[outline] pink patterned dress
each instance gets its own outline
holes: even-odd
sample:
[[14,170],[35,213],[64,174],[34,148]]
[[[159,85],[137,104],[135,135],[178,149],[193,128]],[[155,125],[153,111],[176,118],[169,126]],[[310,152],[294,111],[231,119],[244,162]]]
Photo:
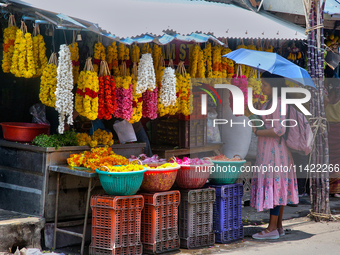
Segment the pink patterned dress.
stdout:
[[[299,200],[298,195],[298,188],[295,169],[292,156],[286,145],[283,136],[280,143],[280,137],[275,138],[273,137],[258,136],[256,163],[254,164],[259,167],[253,174],[250,205],[258,210],[256,211],[261,211],[274,208],[277,205],[298,204]],[[279,97],[277,108],[273,114],[262,116],[266,129],[274,128],[274,132],[279,136],[284,135],[286,128],[280,124],[282,120],[284,120],[286,116],[281,114],[281,101]],[[280,121],[264,121],[269,119],[275,119]],[[267,103],[262,106],[262,110],[266,108]],[[290,125],[287,121],[284,125]],[[267,167],[266,170],[263,166]]]

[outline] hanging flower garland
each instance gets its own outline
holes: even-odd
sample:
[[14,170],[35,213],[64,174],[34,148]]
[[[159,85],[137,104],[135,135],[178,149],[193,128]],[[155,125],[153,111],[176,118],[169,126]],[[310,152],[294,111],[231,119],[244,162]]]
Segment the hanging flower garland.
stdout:
[[176,92],[176,82],[175,71],[170,67],[166,67],[168,68],[165,68],[162,80],[162,85],[159,92],[159,100],[161,105],[165,108],[167,108],[171,106],[175,106],[176,100],[177,99]]
[[147,90],[153,91],[156,87],[156,81],[155,72],[153,64],[153,60],[151,54],[149,53],[145,53],[147,54],[143,54],[140,60],[138,70],[137,82],[136,93],[139,94],[143,93]]
[[205,73],[206,69],[205,64],[206,63],[205,60],[203,50],[199,49],[197,63],[197,72],[195,76],[197,78],[205,78]]
[[132,101],[133,112],[132,117],[129,122],[130,123],[132,124],[138,122],[142,117],[143,102],[142,98],[142,94],[137,94],[136,91],[137,83],[136,79],[132,79],[133,89],[133,103]]
[[191,77],[196,77],[197,70],[198,58],[200,48],[199,45],[196,44],[191,51],[189,65],[189,72]]
[[10,15],[8,23],[8,27],[4,29],[3,38],[3,53],[2,68],[4,73],[9,73],[11,68],[12,63],[12,59],[14,52],[14,46],[16,37],[16,33],[18,29],[16,26],[15,19],[14,15]]
[[80,65],[79,62],[79,49],[78,44],[77,42],[73,42],[73,43],[69,45],[69,48],[71,53],[72,67],[73,78],[73,82],[75,85],[78,81]]
[[46,48],[43,36],[40,33],[39,24],[36,24],[33,31],[33,53],[35,66],[36,70],[36,75],[34,76],[41,76],[43,71],[47,65],[48,64],[48,60],[46,54]]
[[[253,95],[252,96],[253,100],[253,104],[257,103],[258,101],[262,104],[267,101],[267,96],[263,95],[263,94],[260,96],[261,92],[261,88],[262,82],[261,84],[261,79],[257,79],[257,73],[256,69],[252,69],[250,77],[250,79],[248,79],[248,87],[252,87],[253,91]],[[260,100],[259,98],[260,97]]]
[[150,44],[147,43],[143,44],[142,49],[142,54],[146,54],[147,53],[152,54],[152,50],[149,45]]
[[138,45],[134,44],[132,47],[132,54],[131,59],[133,63],[138,63],[140,58],[140,47],[139,49]]
[[118,76],[119,74],[118,56],[118,54],[116,42],[113,42],[111,46],[108,46],[107,51],[107,60],[109,68],[109,70],[113,70],[113,74],[114,76]]
[[94,54],[93,67],[95,72],[98,73],[99,69],[100,61],[106,59],[105,48],[102,44],[103,43],[99,42],[95,44],[94,50]]
[[[244,97],[244,105],[246,110],[247,104],[247,77],[243,75],[242,74],[242,69],[240,65],[238,65],[237,73],[233,75],[233,77],[231,80],[231,84],[236,86],[242,90]],[[233,98],[231,94],[230,92],[230,94],[229,101],[231,109],[233,109]]]
[[67,121],[68,124],[71,125],[73,124],[73,92],[72,94],[73,84],[72,69],[71,54],[67,45],[63,43],[60,47],[58,63],[59,63],[57,70],[57,86],[55,94],[56,96],[56,109],[59,114],[59,121],[58,132],[62,135],[64,132],[64,123],[67,115],[68,116]]
[[265,51],[268,52],[273,52],[273,47],[274,46],[270,45],[270,43],[268,39],[266,40],[266,44]]
[[206,48],[202,51],[204,51],[204,56],[206,63],[206,76],[207,78],[211,78],[213,77],[212,68],[212,52],[211,43],[207,43]]
[[152,119],[152,120],[157,118],[157,111],[158,93],[158,89],[157,87],[152,91],[148,89],[144,92],[142,96],[143,102],[143,108],[142,112],[143,116],[144,117]]
[[80,115],[85,117],[91,120],[95,120],[98,116],[98,104],[99,82],[97,72],[95,72],[90,58],[88,58],[83,71],[81,71],[78,80],[78,84],[75,101],[75,108]]
[[56,97],[55,93],[56,89],[57,81],[57,65],[58,67],[56,53],[52,53],[52,54],[49,61],[47,66],[44,69],[42,73],[41,80],[39,97],[42,103],[50,107],[55,107]]
[[[222,77],[224,78],[228,78],[228,67],[229,67],[228,63],[229,63],[228,61],[229,59],[225,57],[222,57]],[[227,54],[231,52],[231,49],[228,47],[223,47],[221,52],[222,56]]]
[[218,45],[212,47],[212,62],[213,64],[212,68],[213,72],[213,77],[216,78],[222,78],[222,57],[221,59],[222,53],[222,47]]
[[127,47],[122,43],[120,43],[118,47],[118,58],[121,62],[120,69],[120,76],[130,76],[130,72],[129,68],[126,67],[126,61],[130,60],[130,51],[128,47]]
[[10,71],[17,77],[32,78],[36,73],[34,60],[33,53],[33,43],[31,34],[27,32],[27,26],[22,22],[21,28],[17,30],[14,51],[12,59],[12,63]]
[[191,92],[192,90],[191,78],[189,74],[185,71],[184,63],[180,62],[176,71],[176,75],[178,90],[178,98],[179,106],[178,113],[180,113],[184,115],[184,116],[188,116],[192,113],[193,107],[193,96]]
[[108,67],[108,65],[106,61],[102,61],[100,65],[99,84],[98,105],[98,119],[103,119],[103,118],[107,120],[111,119],[113,114],[116,110],[117,106],[116,101],[115,81],[113,77],[113,76],[110,75],[110,71]]
[[124,119],[128,121],[132,118],[133,111],[132,107],[133,93],[132,76],[126,76],[124,77],[117,77],[115,78],[116,86],[116,97],[117,107],[115,112],[114,113],[114,117]]

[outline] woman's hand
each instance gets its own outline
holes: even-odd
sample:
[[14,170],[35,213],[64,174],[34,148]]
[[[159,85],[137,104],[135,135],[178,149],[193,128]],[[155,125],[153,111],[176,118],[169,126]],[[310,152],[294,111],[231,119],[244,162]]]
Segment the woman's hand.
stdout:
[[255,133],[257,129],[257,128],[253,126],[252,128],[253,130],[254,135]]

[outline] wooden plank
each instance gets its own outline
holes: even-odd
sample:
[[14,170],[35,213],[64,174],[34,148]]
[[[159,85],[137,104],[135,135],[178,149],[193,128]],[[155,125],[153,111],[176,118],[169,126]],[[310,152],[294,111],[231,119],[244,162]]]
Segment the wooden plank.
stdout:
[[72,168],[66,165],[62,166],[49,166],[49,170],[52,171],[66,174],[83,177],[88,178],[96,177],[97,175],[97,173],[93,173],[91,169],[84,170],[80,170]]

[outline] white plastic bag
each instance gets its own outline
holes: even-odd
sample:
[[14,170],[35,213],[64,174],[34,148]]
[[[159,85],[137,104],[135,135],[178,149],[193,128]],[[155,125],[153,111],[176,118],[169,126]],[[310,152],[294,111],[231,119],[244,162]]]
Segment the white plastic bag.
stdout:
[[219,128],[216,124],[215,128],[213,125],[214,123],[214,119],[217,119],[218,114],[217,113],[215,110],[216,109],[209,109],[208,113],[207,130],[207,142],[210,143],[219,143],[221,142],[221,138]]
[[116,133],[121,144],[125,144],[127,142],[132,142],[137,141],[136,135],[133,128],[132,124],[131,124],[125,120],[121,121],[119,121],[117,120],[113,125],[113,127]]

